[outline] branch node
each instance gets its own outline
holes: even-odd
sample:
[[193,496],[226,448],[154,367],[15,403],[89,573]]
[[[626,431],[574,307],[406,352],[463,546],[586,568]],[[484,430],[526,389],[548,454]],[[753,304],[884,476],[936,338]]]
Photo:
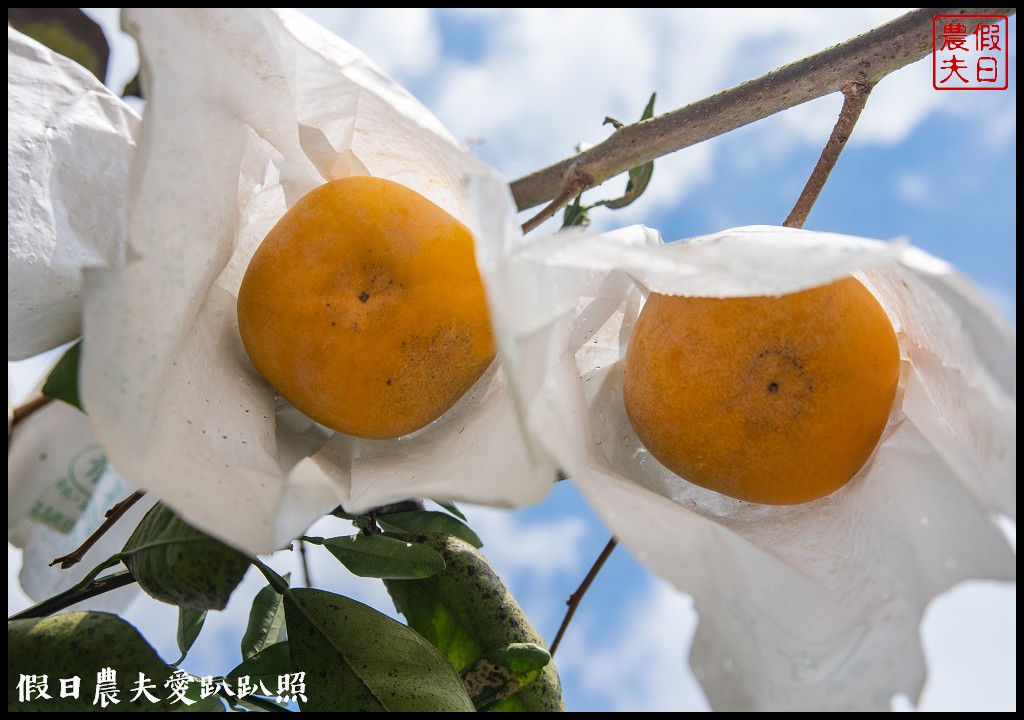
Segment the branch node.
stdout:
[[571,167],[562,190],[555,198],[536,215],[521,226],[524,234],[528,233],[553,216],[576,197],[594,184],[591,174],[583,169],[584,166],[577,163]]
[[140,499],[145,495],[145,491],[137,490],[123,500],[117,503],[105,512],[105,520],[95,532],[91,535],[76,549],[70,553],[56,558],[50,562],[49,566],[60,564],[60,569],[67,569],[80,562],[87,551]]

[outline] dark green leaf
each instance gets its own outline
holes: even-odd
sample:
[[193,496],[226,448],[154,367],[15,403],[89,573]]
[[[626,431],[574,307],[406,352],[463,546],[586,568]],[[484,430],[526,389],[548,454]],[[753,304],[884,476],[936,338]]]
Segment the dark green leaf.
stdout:
[[177,644],[182,656],[175,664],[179,665],[185,657],[199,635],[205,621],[207,611],[181,607],[179,611],[177,637]]
[[473,706],[458,675],[437,649],[414,631],[369,607],[347,598],[320,590],[294,588],[284,597],[293,672],[305,672],[306,700],[298,700],[302,711],[474,711]]
[[648,103],[645,107],[645,109],[642,114],[640,121],[644,121],[650,119],[654,116],[654,108],[656,97],[656,93],[652,93]]
[[[652,161],[633,168],[628,173],[628,180],[625,193],[619,199],[600,201],[595,205],[602,205],[611,209],[620,209],[629,205],[641,196],[648,186],[653,174],[654,162]],[[652,95],[641,117],[641,121],[649,119],[653,116],[654,105],[656,94]]]
[[[455,537],[433,534],[424,534],[410,537],[437,550],[447,563],[444,571],[424,580],[385,580],[386,585],[399,611],[407,618],[409,625],[436,646],[461,673],[490,651],[505,648],[513,643],[529,643],[543,647],[543,641],[485,558],[469,544]],[[565,710],[555,664],[547,664],[537,680],[527,685],[515,695],[500,704],[504,707],[515,707],[530,711]]]
[[81,341],[78,341],[68,349],[50,373],[42,389],[42,395],[63,401],[77,408],[82,409],[78,389],[78,373],[81,345]]
[[405,579],[414,579],[428,577],[444,569],[444,561],[437,552],[426,546],[378,534],[367,535],[360,533],[352,535],[327,539],[322,543],[350,572],[361,577]]
[[546,649],[531,643],[514,643],[504,647],[491,650],[461,673],[464,684],[476,707],[481,710],[488,709],[503,699],[514,695],[527,685],[540,677],[543,668],[551,662],[551,656]]
[[210,695],[203,699],[198,691],[199,684],[191,684],[186,696],[195,701],[191,706],[181,702],[174,704],[174,711],[179,712],[227,712],[223,701],[219,695]]
[[161,503],[154,506],[143,519],[121,551],[121,559],[133,574],[144,591],[156,599],[183,607],[200,610],[223,609],[234,589],[242,579],[250,563],[246,556],[230,547],[189,526]]
[[289,650],[289,644],[286,640],[266,647],[259,652],[246,659],[231,671],[226,677],[230,682],[232,688],[237,686],[238,678],[242,676],[250,676],[250,682],[257,685],[261,680],[270,692],[276,692],[279,676],[292,673]]
[[438,505],[451,514],[455,516],[464,522],[467,522],[467,518],[458,508],[453,502],[435,501]]
[[[8,711],[165,711],[176,709],[180,703],[171,703],[163,686],[174,669],[164,663],[136,629],[116,615],[97,612],[73,612],[49,617],[8,621]],[[102,707],[93,704],[98,673],[107,667],[116,672],[116,685],[121,688],[119,703]],[[41,699],[34,694],[26,701],[20,693],[19,682],[24,687],[25,676],[48,677],[47,693],[51,699]],[[130,690],[139,679],[141,672],[154,687],[150,692],[159,700],[151,703],[143,694],[133,703]],[[61,697],[61,680],[76,677],[81,679],[79,698]]]
[[[287,638],[282,596],[269,584],[257,593],[250,610],[247,628],[241,640],[241,654],[244,659],[248,659],[264,649]],[[290,580],[290,573],[284,576],[285,581]]]
[[482,547],[482,541],[465,523],[447,514],[435,511],[415,511],[385,515],[376,519],[383,530],[398,533],[439,533],[459,537],[477,548]]
[[8,19],[11,26],[58,53],[75,61],[93,73],[101,82],[105,82],[109,53],[109,47],[101,27],[78,8],[8,8]]
[[288,709],[272,700],[268,700],[255,695],[249,695],[243,698],[233,700],[235,706],[243,708],[251,712],[290,712]]

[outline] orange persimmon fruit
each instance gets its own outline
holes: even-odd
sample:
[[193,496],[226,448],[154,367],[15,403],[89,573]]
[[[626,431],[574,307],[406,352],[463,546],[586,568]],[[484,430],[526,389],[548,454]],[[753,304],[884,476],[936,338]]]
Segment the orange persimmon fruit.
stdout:
[[483,374],[496,353],[483,285],[475,260],[474,241],[469,228],[411,188],[385,179],[363,176],[336,180],[315,188],[292,206],[262,241],[248,265],[238,293],[237,314],[241,340],[252,363],[279,394],[312,419],[332,429],[363,438],[378,439],[394,438],[419,430],[446,412]]
[[852,479],[872,454],[889,420],[900,374],[900,350],[892,324],[878,301],[859,280],[849,277],[830,284],[782,296],[706,298],[650,294],[636,325],[625,358],[623,393],[626,412],[640,440],[655,458],[683,479],[734,498],[762,504],[787,505],[807,502],[829,495]]

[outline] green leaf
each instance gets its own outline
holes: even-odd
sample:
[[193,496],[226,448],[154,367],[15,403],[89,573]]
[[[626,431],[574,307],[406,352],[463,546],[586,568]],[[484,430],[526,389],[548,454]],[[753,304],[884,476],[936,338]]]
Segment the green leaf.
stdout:
[[81,410],[82,407],[78,391],[78,371],[81,347],[81,341],[78,341],[67,350],[50,373],[42,389],[42,395],[55,399],[61,400]]
[[78,8],[8,8],[8,19],[11,26],[58,53],[75,61],[93,73],[101,82],[105,82],[109,55],[109,46],[101,27]]
[[[601,205],[613,209],[620,209],[629,205],[641,196],[648,186],[653,174],[654,162],[652,161],[633,168],[628,172],[628,180],[625,193],[618,199],[600,201],[594,205]],[[641,122],[653,117],[654,104],[656,96],[655,92],[651,97],[641,117]]]
[[305,672],[306,700],[298,700],[302,711],[473,711],[474,707],[457,673],[437,649],[414,631],[377,611],[353,600],[321,590],[292,589],[284,599],[293,672]]
[[190,706],[180,702],[174,705],[175,712],[227,712],[222,698],[217,695],[211,695],[204,698],[200,697],[198,690],[198,685],[192,684],[189,691],[186,696],[196,701]]
[[581,205],[581,199],[582,195],[577,196],[572,204],[566,206],[563,213],[563,228],[576,226],[583,227],[589,226],[591,222],[587,212],[594,206],[585,206]]
[[[407,618],[409,625],[439,649],[461,673],[491,650],[506,648],[512,643],[530,643],[543,648],[544,643],[508,590],[483,556],[473,547],[459,538],[436,534],[424,534],[410,538],[436,549],[447,563],[444,571],[424,580],[385,580],[386,585],[399,611]],[[565,710],[555,664],[548,664],[542,671],[539,678],[496,707],[533,711]]]
[[223,609],[234,589],[242,579],[250,563],[246,556],[186,524],[160,502],[148,512],[125,545],[120,557],[146,593],[161,601],[196,610]]
[[377,521],[382,529],[390,532],[411,534],[422,533],[438,533],[455,536],[460,538],[477,548],[482,547],[482,542],[475,532],[458,519],[444,513],[433,511],[415,511],[378,516]]
[[361,577],[407,579],[425,578],[443,570],[445,566],[444,561],[436,551],[426,546],[378,534],[368,535],[360,533],[352,535],[327,539],[322,543],[350,572]]
[[[247,627],[241,641],[241,654],[244,659],[248,659],[266,648],[287,638],[282,595],[269,585],[260,590],[256,595],[251,606]],[[285,581],[290,580],[290,573],[284,576]]]
[[178,620],[177,643],[181,656],[175,665],[180,665],[199,635],[206,619],[207,611],[180,607]]
[[440,501],[435,500],[434,502],[451,514],[455,516],[464,522],[467,522],[467,518],[454,503],[450,502]]
[[233,699],[233,703],[236,708],[240,707],[251,712],[289,712],[291,711],[274,701],[265,699],[258,696],[249,695],[243,698]]
[[496,665],[505,669],[515,677],[521,679],[528,677],[548,665],[551,660],[551,655],[546,649],[533,643],[513,643],[504,648],[497,648],[488,652],[484,657]]
[[[171,703],[164,684],[175,668],[166,665],[133,626],[113,614],[81,611],[42,618],[8,621],[8,711],[97,711],[102,707],[93,704],[98,673],[108,667],[115,671],[120,703],[107,705],[102,711],[166,711],[176,709],[181,703]],[[44,676],[48,679],[47,693],[51,699],[42,699],[33,694],[26,701],[19,692],[19,683],[27,676]],[[151,703],[144,694],[133,703],[131,689],[138,681],[141,672],[154,687],[150,692],[159,700]],[[61,697],[61,680],[78,676],[81,680],[79,698]]]
[[268,646],[246,659],[231,671],[225,678],[230,681],[232,689],[236,687],[238,678],[242,676],[250,676],[250,682],[256,684],[262,681],[270,692],[276,692],[278,678],[283,675],[292,673],[288,641],[282,641]]
[[512,696],[539,677],[544,667],[550,663],[551,655],[546,649],[531,643],[513,643],[504,648],[494,648],[461,673],[463,681],[471,698],[478,709],[489,709],[505,698]]

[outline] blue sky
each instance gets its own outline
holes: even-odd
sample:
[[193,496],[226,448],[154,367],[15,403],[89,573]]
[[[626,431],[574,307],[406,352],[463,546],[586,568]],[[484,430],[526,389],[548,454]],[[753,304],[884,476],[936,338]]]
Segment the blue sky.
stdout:
[[[651,92],[658,92],[657,111],[676,108],[857,34],[900,14],[894,10],[703,11],[657,10],[346,9],[309,11],[313,17],[361,49],[435,112],[457,138],[475,141],[478,154],[509,180],[570,155],[579,142],[598,142],[609,134],[603,118],[637,119]],[[805,227],[885,239],[901,236],[956,265],[985,289],[1014,327],[1016,310],[1016,18],[1010,19],[1010,89],[1002,92],[942,92],[933,90],[928,59],[897,72],[879,86]],[[779,224],[786,217],[832,127],[842,99],[832,95],[657,161],[650,192],[624,212],[594,212],[595,224],[606,228],[642,222],[672,240],[748,224]],[[702,710],[708,706],[685,661],[696,619],[689,599],[646,571],[620,547],[596,581],[576,617],[557,658],[570,710]],[[543,505],[514,512],[469,508],[470,519],[485,541],[485,550],[545,638],[553,638],[567,599],[607,541],[609,535],[569,483],[561,483]],[[1015,710],[1015,584],[969,583],[934,603],[924,623],[931,674],[921,707],[939,710]],[[248,603],[261,581],[252,572],[227,611],[210,620],[186,668],[198,674],[224,672],[235,661]],[[146,600],[134,603],[128,613],[168,660],[174,656],[174,609]],[[342,576],[332,559],[314,564],[315,582],[394,613],[380,584]],[[112,86],[134,74],[131,41],[116,38]],[[591,195],[611,197],[625,182],[617,178]],[[9,582],[9,612],[22,602]],[[111,12],[96,15],[112,24]]]

